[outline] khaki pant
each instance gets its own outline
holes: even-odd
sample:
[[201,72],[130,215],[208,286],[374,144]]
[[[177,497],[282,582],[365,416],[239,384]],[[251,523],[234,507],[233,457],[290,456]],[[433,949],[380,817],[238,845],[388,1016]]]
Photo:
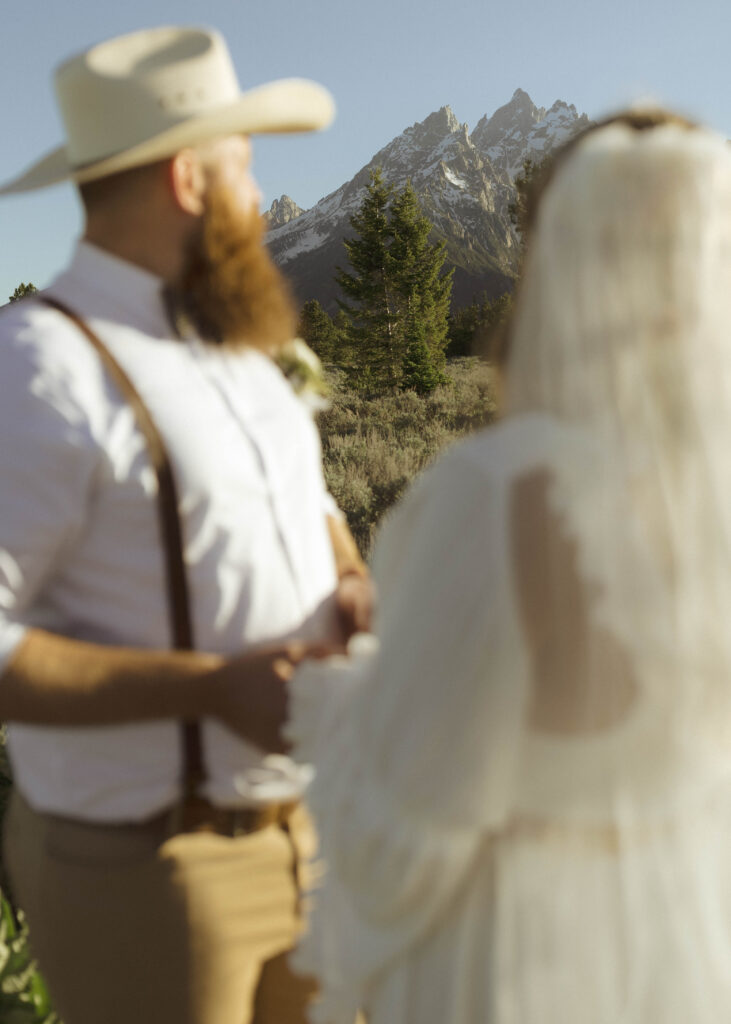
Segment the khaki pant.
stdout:
[[294,811],[288,832],[276,825],[234,839],[207,833],[181,834],[168,839],[151,825],[111,826],[88,825],[33,812],[16,792],[5,824],[6,861],[15,897],[27,914],[32,948],[65,1024],[304,1024],[306,1003],[313,992],[313,983],[290,973],[285,954],[296,941],[300,927],[295,849],[308,841],[308,826],[303,812]]

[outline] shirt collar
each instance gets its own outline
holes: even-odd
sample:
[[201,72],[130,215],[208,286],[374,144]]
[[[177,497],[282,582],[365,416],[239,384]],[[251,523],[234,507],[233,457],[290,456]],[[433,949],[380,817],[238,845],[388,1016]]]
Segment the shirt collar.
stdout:
[[68,296],[70,302],[78,301],[79,312],[118,320],[157,336],[170,337],[172,332],[162,295],[164,283],[161,277],[139,266],[129,262],[85,240],[80,240],[76,244],[69,267],[48,287],[51,293],[58,291],[60,295]]

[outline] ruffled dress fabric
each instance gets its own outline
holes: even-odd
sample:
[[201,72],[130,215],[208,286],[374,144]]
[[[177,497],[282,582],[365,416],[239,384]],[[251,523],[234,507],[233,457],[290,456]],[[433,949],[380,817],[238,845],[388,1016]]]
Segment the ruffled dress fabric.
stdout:
[[[509,527],[511,484],[574,443],[562,428],[547,417],[526,414],[457,446],[418,482],[382,531],[373,568],[380,596],[376,634],[351,642],[351,657],[304,665],[294,676],[290,730],[297,760],[314,762],[317,771],[307,799],[317,824],[326,874],[312,901],[309,930],[292,961],[296,969],[319,976],[322,994],[312,1010],[312,1024],[352,1024],[357,1009],[365,1010],[369,1024],[650,1024],[717,1024],[731,1004],[731,753],[698,711],[688,741],[665,730],[662,664],[643,666],[639,697],[622,723],[597,735],[561,736],[534,733],[526,726],[531,670],[516,601]],[[590,455],[578,443],[574,472]]]

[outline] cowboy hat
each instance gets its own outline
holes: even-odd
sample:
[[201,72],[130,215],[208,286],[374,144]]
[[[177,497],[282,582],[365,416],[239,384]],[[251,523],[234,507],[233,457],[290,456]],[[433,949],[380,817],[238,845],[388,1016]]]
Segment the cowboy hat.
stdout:
[[282,79],[242,93],[224,40],[218,32],[206,29],[163,27],[136,32],[106,41],[65,62],[56,70],[55,87],[68,141],[15,178],[0,187],[0,194],[23,192],[71,179],[80,184],[166,158],[187,147],[221,135],[309,131],[328,127],[334,116],[334,102],[325,88],[305,79]]

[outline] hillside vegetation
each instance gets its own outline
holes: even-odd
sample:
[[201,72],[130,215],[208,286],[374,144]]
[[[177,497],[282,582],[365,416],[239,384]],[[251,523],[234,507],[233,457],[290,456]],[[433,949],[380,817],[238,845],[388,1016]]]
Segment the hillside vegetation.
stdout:
[[478,358],[466,357],[448,361],[446,368],[447,381],[423,398],[412,391],[386,393],[377,397],[367,398],[345,388],[341,371],[330,369],[328,377],[333,393],[331,408],[318,418],[322,438],[326,480],[333,496],[347,517],[351,529],[365,558],[369,557],[377,528],[384,514],[401,496],[411,481],[453,442],[490,422],[495,412],[494,370]]

